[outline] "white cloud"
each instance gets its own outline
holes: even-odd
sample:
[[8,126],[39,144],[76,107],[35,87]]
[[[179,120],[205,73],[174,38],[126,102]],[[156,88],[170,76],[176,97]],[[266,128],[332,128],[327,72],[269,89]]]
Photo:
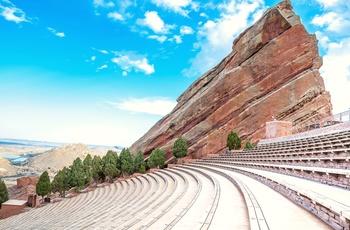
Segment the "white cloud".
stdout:
[[157,35],[150,35],[146,38],[154,39],[161,43],[164,43],[162,42],[166,41],[167,37],[164,35],[159,36]]
[[169,33],[169,30],[175,27],[172,25],[165,24],[163,20],[161,19],[156,11],[148,11],[144,14],[145,18],[143,19],[139,19],[135,22],[140,25],[149,27],[151,29],[156,33],[166,34]]
[[152,0],[152,3],[159,7],[163,7],[165,9],[171,10],[184,16],[188,16],[188,13],[191,11],[187,8],[190,8],[196,11],[198,8],[198,6],[199,4],[195,2],[192,2],[192,0]]
[[317,2],[323,6],[323,7],[328,8],[337,4],[338,4],[339,0],[316,0]]
[[91,61],[95,61],[96,60],[96,56],[92,56],[91,59]]
[[111,1],[97,0],[93,0],[93,4],[95,8],[101,7],[108,8],[113,7],[116,5]]
[[202,12],[203,13],[200,13],[201,18],[202,17],[209,18],[208,15]]
[[59,37],[65,37],[65,34],[62,32],[57,32],[55,35]]
[[130,99],[124,100],[120,102],[115,102],[107,101],[106,103],[110,104],[119,109],[137,113],[144,113],[154,115],[159,115],[163,116],[171,112],[174,107],[176,106],[176,102],[172,100],[165,98],[132,98]]
[[[26,17],[26,15],[23,10],[18,8],[13,4],[9,1],[5,0],[7,1],[3,1],[3,4],[0,4],[0,15],[4,17],[7,21],[12,21],[18,24],[18,23],[25,22],[30,22],[30,19]],[[4,3],[5,5],[5,6],[3,5]]]
[[148,59],[142,55],[138,55],[132,52],[114,52],[116,56],[117,57],[112,58],[112,62],[113,62],[118,65],[125,71],[130,72],[132,68],[133,69],[137,72],[139,71],[143,72],[148,75],[153,73],[155,72],[154,65],[149,64]]
[[93,47],[92,47],[92,49],[101,53],[105,54],[109,54],[110,53],[106,50],[100,49],[102,50],[98,49],[97,49]]
[[350,1],[325,1],[317,0],[324,8],[322,15],[317,15],[312,19],[311,23],[316,26],[320,27],[324,27],[327,31],[331,32],[335,32],[339,35],[343,35],[345,34],[350,35],[350,13],[349,15],[350,7]]
[[108,68],[109,67],[105,64],[97,68],[97,71]]
[[122,76],[127,76],[128,73],[125,71],[123,71],[122,74]]
[[182,35],[193,34],[194,32],[192,28],[188,26],[181,26],[180,29],[180,34]]
[[330,91],[333,108],[333,113],[338,113],[349,109],[350,104],[349,103],[348,98],[350,98],[350,61],[350,52],[349,54],[350,46],[350,38],[346,38],[337,43],[329,43],[327,53],[323,58],[323,65],[320,70],[321,74],[324,78],[326,87],[326,89]]
[[175,42],[178,44],[182,43],[182,39],[181,36],[177,35],[174,35]]
[[117,12],[111,12],[107,14],[107,17],[112,19],[116,21],[123,21],[124,19],[122,15]]
[[319,31],[318,31],[315,33],[318,40],[318,42],[321,46],[323,49],[327,49],[328,47],[329,42],[330,44],[330,39],[323,33]]
[[321,16],[320,15],[316,15],[313,19],[311,23],[318,26],[322,26],[331,24],[336,18],[338,18],[337,14],[333,13],[335,12],[330,12],[328,13],[327,13]]
[[216,7],[220,10],[220,17],[212,20],[209,20],[199,27],[197,34],[198,40],[193,47],[199,50],[196,56],[192,59],[190,68],[182,71],[187,76],[198,76],[218,64],[232,49],[232,43],[235,37],[252,23],[253,23],[252,16],[261,11],[260,10],[265,7],[263,1],[261,0],[248,1],[244,0],[238,2],[235,0],[228,1],[230,2],[220,4]]
[[62,32],[58,32],[54,29],[50,27],[47,27],[47,29],[53,33],[55,35],[62,38],[63,37],[65,37],[65,34]]
[[104,50],[97,50],[100,52],[104,54],[108,54],[108,51]]

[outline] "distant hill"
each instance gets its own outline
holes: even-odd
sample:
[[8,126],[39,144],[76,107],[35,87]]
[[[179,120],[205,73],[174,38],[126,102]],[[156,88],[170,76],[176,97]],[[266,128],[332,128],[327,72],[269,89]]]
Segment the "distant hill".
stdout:
[[12,165],[11,164],[8,160],[1,157],[0,158],[0,176],[12,176],[17,174],[16,171],[17,171],[16,167],[15,167]]
[[97,155],[101,155],[100,153],[90,148],[84,144],[72,144],[66,145],[52,149],[41,154],[28,160],[26,164],[30,168],[40,173],[46,170],[50,171],[54,173],[58,170],[63,168],[63,167],[71,165],[76,158],[79,157],[83,160],[89,154],[92,156]]

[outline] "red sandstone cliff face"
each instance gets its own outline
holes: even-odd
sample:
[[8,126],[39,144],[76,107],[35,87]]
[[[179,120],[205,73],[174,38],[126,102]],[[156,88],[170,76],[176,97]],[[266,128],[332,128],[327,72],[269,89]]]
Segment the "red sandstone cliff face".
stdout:
[[154,148],[161,148],[167,152],[167,159],[171,158],[171,149],[174,142],[181,134],[188,140],[190,158],[201,158],[209,154],[221,152],[226,146],[226,136],[232,130],[236,131],[244,140],[255,142],[265,137],[265,122],[271,120],[273,115],[277,120],[291,121],[295,127],[300,127],[313,122],[332,117],[332,107],[329,93],[325,91],[324,83],[319,71],[323,59],[319,56],[316,37],[309,34],[301,23],[298,16],[293,13],[291,3],[286,0],[265,12],[262,18],[235,39],[232,52],[215,67],[196,80],[178,99],[178,103],[172,112],[155,124],[147,133],[131,146],[131,151],[142,150],[147,157]]

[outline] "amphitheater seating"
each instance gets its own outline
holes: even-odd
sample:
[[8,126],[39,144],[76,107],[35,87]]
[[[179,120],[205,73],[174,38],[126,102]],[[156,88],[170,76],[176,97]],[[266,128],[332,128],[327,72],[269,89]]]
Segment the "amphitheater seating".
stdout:
[[327,229],[327,225],[335,229],[350,229],[350,164],[350,130],[346,130],[317,136],[262,144],[252,150],[237,152],[227,152],[221,155],[188,164],[133,177],[129,179],[102,185],[92,191],[69,198],[61,198],[60,202],[46,205],[0,221],[1,229],[195,229]]
[[341,187],[350,190],[350,131],[346,130],[341,132],[306,138],[260,145],[252,150],[243,151],[239,153],[235,152],[234,153],[228,152],[218,157],[214,157],[209,159],[204,159],[203,162],[213,163],[217,163],[262,169],[281,173],[300,177]]

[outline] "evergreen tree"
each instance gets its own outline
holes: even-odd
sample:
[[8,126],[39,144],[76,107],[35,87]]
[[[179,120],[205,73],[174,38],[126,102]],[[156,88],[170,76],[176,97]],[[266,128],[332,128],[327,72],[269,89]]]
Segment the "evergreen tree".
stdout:
[[245,145],[244,149],[248,150],[249,149],[253,149],[254,147],[255,146],[251,144],[249,140],[248,140]]
[[104,178],[103,169],[103,163],[101,157],[95,155],[92,161],[92,178],[95,180],[96,184],[97,182],[101,177],[102,179]]
[[187,156],[188,150],[187,144],[185,140],[181,135],[174,143],[172,150],[173,157],[180,158],[180,159],[186,156]]
[[140,171],[142,166],[144,166],[144,170],[145,172],[145,168],[144,153],[143,155],[142,151],[138,151],[138,152],[135,157],[134,162],[135,168],[135,172],[139,172],[141,173]]
[[102,158],[103,164],[103,169],[104,175],[109,177],[109,181],[113,181],[111,180],[116,177],[120,174],[120,170],[117,168],[117,164],[119,160],[119,158],[116,152],[110,151],[108,151],[106,155]]
[[41,175],[36,185],[36,192],[38,195],[43,197],[51,193],[52,189],[49,176],[47,171],[44,171]]
[[69,169],[65,167],[63,169],[58,171],[58,172],[55,176],[53,181],[52,182],[52,192],[59,192],[59,193],[61,197],[65,197],[65,193],[69,188],[69,182],[68,173]]
[[84,167],[82,162],[80,158],[79,157],[74,160],[72,165],[70,167],[69,173],[68,175],[70,187],[76,187],[76,189],[81,189],[85,184],[85,180]]
[[234,138],[233,131],[232,131],[228,134],[227,139],[227,143],[226,145],[230,151],[231,150],[234,148]]
[[124,148],[121,152],[119,157],[121,164],[121,171],[123,176],[132,174],[135,167],[134,162],[134,160],[128,148]]
[[229,150],[239,150],[241,147],[241,141],[243,141],[239,137],[236,132],[231,131],[228,135],[227,138],[227,143],[226,147],[227,146]]
[[153,150],[148,160],[148,164],[149,168],[162,168],[164,167],[165,159],[165,154],[163,150],[158,148],[157,148]]
[[90,154],[88,154],[85,158],[83,162],[84,174],[85,179],[85,183],[89,183],[92,179],[92,158]]
[[6,202],[9,198],[8,197],[8,191],[6,186],[3,180],[0,177],[0,209],[2,204],[2,203]]

